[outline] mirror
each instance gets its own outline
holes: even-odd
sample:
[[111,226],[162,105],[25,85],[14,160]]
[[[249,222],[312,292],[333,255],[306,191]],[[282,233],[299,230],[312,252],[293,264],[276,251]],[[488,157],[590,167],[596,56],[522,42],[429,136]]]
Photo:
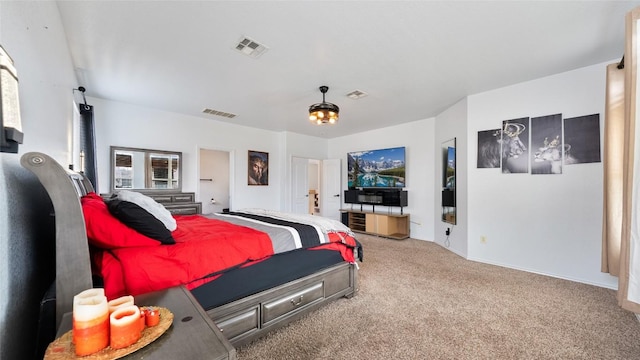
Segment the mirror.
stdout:
[[442,174],[442,221],[456,225],[456,139],[454,138],[442,143]]
[[168,151],[111,146],[111,192],[126,189],[146,192],[165,191],[181,192],[182,153],[180,152],[172,152]]

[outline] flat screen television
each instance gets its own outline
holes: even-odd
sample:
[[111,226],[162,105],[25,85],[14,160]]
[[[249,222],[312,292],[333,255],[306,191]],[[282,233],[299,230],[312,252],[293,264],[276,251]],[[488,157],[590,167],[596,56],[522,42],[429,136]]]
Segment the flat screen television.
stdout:
[[391,148],[365,151],[351,152],[347,153],[348,175],[348,188],[352,189],[357,188],[402,188],[406,186],[405,177],[405,147],[397,147]]

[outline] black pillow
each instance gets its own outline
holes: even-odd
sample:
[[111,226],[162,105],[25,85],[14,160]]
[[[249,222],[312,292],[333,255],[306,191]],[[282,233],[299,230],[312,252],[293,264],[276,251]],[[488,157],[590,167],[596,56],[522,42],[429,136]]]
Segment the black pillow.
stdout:
[[161,221],[137,204],[131,202],[113,199],[107,202],[108,209],[111,214],[127,226],[148,237],[167,245],[175,244],[175,241],[170,232]]

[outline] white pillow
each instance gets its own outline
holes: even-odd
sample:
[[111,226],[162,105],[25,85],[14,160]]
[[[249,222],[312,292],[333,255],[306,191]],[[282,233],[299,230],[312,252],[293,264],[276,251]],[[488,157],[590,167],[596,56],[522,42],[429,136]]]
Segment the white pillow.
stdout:
[[153,199],[141,193],[127,190],[120,190],[117,194],[117,198],[123,201],[127,201],[135,204],[146,210],[148,212],[162,222],[169,231],[174,231],[177,227],[176,221],[168,210],[162,205],[157,202]]

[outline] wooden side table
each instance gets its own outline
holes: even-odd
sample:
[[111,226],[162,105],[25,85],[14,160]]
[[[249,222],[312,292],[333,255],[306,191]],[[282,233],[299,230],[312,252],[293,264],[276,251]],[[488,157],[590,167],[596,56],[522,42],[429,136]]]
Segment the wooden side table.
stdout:
[[[174,315],[173,323],[166,333],[152,343],[141,349],[122,358],[129,360],[138,359],[142,360],[191,359],[235,360],[237,355],[235,349],[224,336],[191,294],[186,288],[180,286],[161,291],[135,296],[135,304],[141,306],[160,306],[169,309]],[[72,328],[72,313],[65,313],[56,337],[61,336]]]

